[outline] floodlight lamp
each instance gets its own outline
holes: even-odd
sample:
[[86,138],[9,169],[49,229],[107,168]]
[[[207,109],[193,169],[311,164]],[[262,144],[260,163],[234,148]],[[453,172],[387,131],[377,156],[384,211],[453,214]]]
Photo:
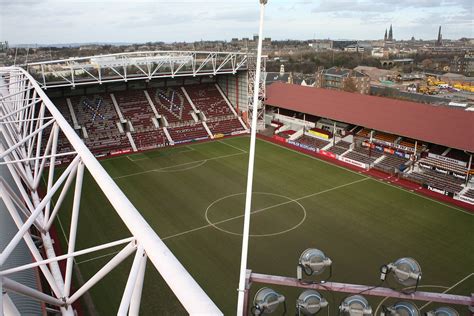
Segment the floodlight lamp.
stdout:
[[325,271],[326,267],[331,267],[332,263],[331,259],[326,256],[320,249],[309,248],[304,251],[300,256],[297,268],[297,276],[298,280],[302,280],[302,273],[304,272],[307,276],[318,275],[322,274]]
[[440,307],[434,310],[430,311],[426,313],[426,316],[459,316],[459,313],[454,309],[453,308],[444,306],[445,307]]
[[400,284],[408,287],[413,286],[417,286],[421,278],[421,268],[419,264],[415,259],[411,258],[401,258],[390,264],[382,266],[381,271],[381,280],[384,281],[386,277],[386,275],[392,272],[395,280]]
[[320,293],[314,290],[306,290],[300,294],[296,302],[296,309],[298,315],[316,315],[320,310],[328,305],[328,303],[326,299],[322,297]]
[[264,287],[257,291],[255,295],[252,310],[252,315],[257,315],[270,314],[276,311],[280,304],[285,302],[285,297],[282,295],[269,288]]
[[354,316],[367,316],[372,315],[372,309],[367,300],[363,296],[359,295],[353,295],[344,299],[339,308],[341,315]]
[[392,306],[387,308],[388,307],[383,307],[383,311],[380,316],[420,316],[420,312],[417,306],[414,304],[410,302],[406,301],[399,301]]

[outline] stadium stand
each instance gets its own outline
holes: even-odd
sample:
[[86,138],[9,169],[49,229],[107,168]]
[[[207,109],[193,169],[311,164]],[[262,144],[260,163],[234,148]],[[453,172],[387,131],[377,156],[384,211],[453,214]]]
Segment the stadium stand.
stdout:
[[468,163],[467,162],[469,161],[469,157],[465,152],[458,150],[454,149],[450,149],[446,155],[446,157],[454,159]]
[[[415,148],[415,140],[409,139],[402,139],[399,143],[399,145],[409,148]],[[421,147],[421,143],[418,143],[417,146],[419,150]]]
[[421,158],[419,161],[420,167],[422,163],[423,164],[438,168],[449,171],[455,172],[461,174],[465,174],[466,172],[466,167],[463,167],[455,163],[450,162],[446,161],[433,157],[424,157],[426,158]]
[[202,123],[191,125],[171,128],[167,128],[170,135],[174,142],[179,143],[189,142],[189,141],[205,139],[210,138]]
[[245,130],[242,125],[238,119],[234,117],[232,118],[218,121],[210,122],[209,121],[208,126],[211,131],[214,135],[219,134],[229,135],[236,132],[242,132]]
[[191,114],[194,111],[186,98],[180,91],[180,87],[167,87],[169,88],[148,89],[150,96],[152,96],[155,105],[157,109],[160,114],[165,116],[171,127],[179,124],[177,123],[182,123],[195,122]]
[[394,144],[399,137],[395,135],[385,133],[381,132],[377,132],[374,137],[375,142],[376,141],[380,141],[392,144]]
[[[65,99],[56,99],[52,101],[54,102],[54,103],[62,113],[64,117],[71,126],[73,126],[72,118]],[[63,153],[72,151],[73,149],[69,142],[65,136],[61,131],[58,136],[58,147],[57,149],[59,153]],[[47,128],[45,136],[48,137],[51,130],[51,128]],[[46,147],[46,142],[43,142],[42,147]],[[46,113],[47,116],[50,116],[50,113]]]
[[319,149],[321,149],[330,143],[328,141],[317,138],[309,136],[303,134],[302,136],[295,140],[295,142],[311,147]]
[[374,150],[370,151],[364,148],[360,147],[355,147],[354,149],[345,155],[345,157],[354,160],[358,161],[365,164],[371,164],[376,160],[382,156],[384,154]]
[[120,133],[116,125],[119,119],[110,99],[105,95],[95,95],[86,97],[75,97],[71,98],[72,104],[75,106],[77,119],[80,126],[85,127],[88,137],[83,139],[86,144],[94,154],[107,154],[112,151],[117,150],[131,149],[130,142],[124,133]]
[[459,193],[463,189],[462,185],[464,182],[464,180],[456,178],[450,175],[444,175],[440,174],[435,171],[427,169],[420,168],[420,170],[415,172],[410,173],[406,176],[410,179],[421,184],[427,184],[425,185],[436,187],[452,193]]
[[363,128],[363,129],[358,132],[357,132],[356,136],[364,138],[369,138],[370,136],[370,134],[371,130],[366,128]]
[[132,136],[136,146],[140,150],[146,150],[164,146],[168,145],[166,138],[162,129],[161,128],[156,130],[151,130],[133,133]]
[[406,166],[407,161],[408,163],[408,159],[399,157],[395,155],[386,155],[384,159],[377,163],[374,167],[377,169],[391,173],[396,170],[402,171]]
[[291,130],[286,130],[282,132],[277,133],[278,135],[279,136],[280,136],[286,139],[290,138],[290,136],[296,133],[296,132],[297,131],[289,129]]
[[442,155],[446,149],[446,147],[438,145],[432,144],[429,148],[429,152],[438,155]]
[[136,132],[141,132],[156,129],[152,122],[152,117],[154,117],[154,114],[142,90],[131,90],[129,91],[114,92],[114,95],[121,111],[125,118],[129,120],[132,124]]
[[337,155],[341,155],[349,149],[351,145],[351,143],[344,141],[340,140],[342,141],[340,141],[328,149],[328,151],[333,153]]
[[469,189],[468,191],[463,194],[465,196],[469,198],[474,199],[474,189]]
[[185,86],[185,89],[195,106],[205,114],[207,118],[216,117],[220,117],[224,116],[233,115],[233,113],[220,93],[214,84],[203,84],[199,85],[195,85]]

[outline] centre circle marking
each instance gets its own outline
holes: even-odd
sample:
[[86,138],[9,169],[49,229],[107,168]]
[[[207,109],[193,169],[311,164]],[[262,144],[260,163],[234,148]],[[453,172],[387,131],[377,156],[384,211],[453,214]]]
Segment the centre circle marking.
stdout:
[[[279,232],[264,234],[249,234],[250,237],[267,237],[279,235],[284,234],[293,230],[297,228],[306,220],[307,214],[306,208],[300,203],[296,200],[283,195],[273,193],[263,192],[253,192],[254,195],[265,195],[281,197],[281,198],[286,199],[288,204],[295,203],[298,205],[303,212],[303,216],[301,220],[297,224],[290,228]],[[216,225],[227,222],[235,219],[244,217],[244,215],[240,215],[213,223],[209,218],[209,210],[216,204],[225,199],[232,197],[241,195],[245,195],[245,193],[235,193],[220,198],[212,202],[206,209],[205,214],[205,218],[209,225],[210,225],[216,229],[229,234],[238,236],[242,236],[242,234],[229,231]],[[251,212],[251,214],[259,213],[259,209],[255,211]],[[272,208],[272,206],[269,206],[265,208]],[[262,210],[261,212],[266,211]]]

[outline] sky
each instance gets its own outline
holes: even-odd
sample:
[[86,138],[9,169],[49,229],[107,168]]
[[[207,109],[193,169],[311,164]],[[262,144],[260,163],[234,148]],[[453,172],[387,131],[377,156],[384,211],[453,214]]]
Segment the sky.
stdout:
[[[122,42],[139,43],[158,41],[170,42],[208,40],[229,40],[235,37],[249,37],[258,32],[259,0],[130,0],[126,1],[122,0],[0,0],[0,41],[8,40],[10,44],[40,44],[106,42]],[[473,0],[309,0],[269,0],[266,7],[264,36],[274,39],[311,39],[315,38],[348,39],[382,39],[386,28],[393,24],[394,39],[409,39],[413,36],[417,39],[436,39],[439,25],[442,25],[443,38],[458,39],[462,37],[474,37],[473,10]]]

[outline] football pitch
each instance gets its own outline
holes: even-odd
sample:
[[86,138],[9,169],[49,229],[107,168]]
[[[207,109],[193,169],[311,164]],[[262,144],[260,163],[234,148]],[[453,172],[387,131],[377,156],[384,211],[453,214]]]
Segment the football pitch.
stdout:
[[[248,267],[255,272],[295,277],[297,261],[302,251],[308,248],[320,248],[334,261],[331,281],[371,285],[379,284],[380,266],[401,257],[413,257],[420,263],[423,273],[420,290],[470,295],[474,288],[474,215],[457,207],[441,203],[355,172],[262,140],[257,140],[254,187]],[[106,159],[100,162],[132,202],[180,261],[206,292],[226,315],[235,315],[236,306],[248,157],[249,137],[243,136],[179,146]],[[76,249],[81,249],[131,236],[96,184],[90,174],[85,174]],[[148,261],[141,306],[141,315],[169,315],[186,314],[184,310],[152,265]],[[95,308],[100,315],[114,314],[118,309],[133,258],[133,255],[90,290]],[[86,281],[122,248],[112,248],[105,251],[82,256],[75,260]],[[289,314],[294,314],[294,302],[301,291],[296,289],[272,287],[286,296]],[[68,235],[70,212],[60,211],[57,226],[59,236]],[[343,296],[322,292],[329,302],[329,313],[333,315]],[[369,298],[373,311],[380,304],[382,298]],[[265,285],[253,284],[251,298],[256,290]],[[64,204],[71,205],[71,197]],[[461,316],[467,312],[460,309]],[[425,302],[417,302],[419,307]]]

